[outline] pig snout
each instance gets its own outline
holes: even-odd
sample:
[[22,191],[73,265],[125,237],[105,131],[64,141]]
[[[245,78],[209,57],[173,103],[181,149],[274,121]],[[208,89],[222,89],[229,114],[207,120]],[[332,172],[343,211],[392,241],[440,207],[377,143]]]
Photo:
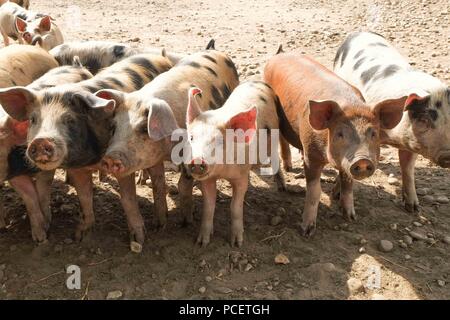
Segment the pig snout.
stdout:
[[375,165],[371,160],[366,158],[361,158],[363,159],[358,159],[351,164],[350,168],[350,172],[353,177],[354,178],[358,180],[366,178],[372,175],[375,171]]
[[438,165],[444,168],[450,168],[450,152],[445,152],[447,153],[442,154],[439,156],[437,161]]
[[114,174],[120,174],[126,171],[126,164],[124,163],[123,158],[120,154],[110,154],[105,156],[104,156],[102,160],[101,161],[101,165],[102,169],[109,173]]
[[55,147],[56,149],[55,141],[52,139],[43,138],[39,138],[32,141],[28,148],[28,157],[35,162],[41,163],[45,163],[54,161],[55,153]]
[[208,171],[208,165],[205,161],[205,160],[200,158],[196,158],[191,161],[188,166],[192,174],[195,175],[201,176],[206,174]]

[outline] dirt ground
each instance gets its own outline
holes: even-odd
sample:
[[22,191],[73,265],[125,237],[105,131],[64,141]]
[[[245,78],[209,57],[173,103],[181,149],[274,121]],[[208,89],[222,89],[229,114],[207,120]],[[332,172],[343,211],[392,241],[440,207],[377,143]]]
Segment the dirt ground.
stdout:
[[[32,242],[24,206],[18,196],[6,185],[2,190],[8,216],[8,228],[0,237],[0,299],[104,299],[108,296],[120,299],[428,299],[450,299],[450,244],[443,240],[450,235],[450,205],[445,197],[450,197],[450,172],[435,166],[423,158],[418,161],[416,176],[422,207],[419,214],[406,213],[402,208],[399,164],[396,149],[382,147],[383,159],[375,175],[354,188],[358,221],[350,223],[344,220],[335,202],[331,201],[330,195],[336,173],[331,169],[324,172],[322,179],[323,190],[316,233],[310,240],[300,236],[299,224],[304,203],[305,182],[298,152],[294,151],[296,172],[286,174],[290,193],[278,192],[273,181],[252,175],[245,205],[245,243],[239,250],[228,245],[230,190],[229,183],[221,182],[215,218],[215,233],[209,246],[201,249],[194,244],[200,221],[201,194],[196,186],[194,190],[196,208],[194,226],[181,228],[176,184],[178,173],[167,172],[169,211],[169,224],[164,232],[156,232],[153,225],[152,190],[147,186],[138,186],[139,202],[147,225],[147,239],[141,255],[130,252],[127,227],[118,198],[117,185],[113,179],[95,185],[96,226],[90,236],[81,243],[73,243],[72,238],[80,206],[73,188],[64,185],[61,172],[52,189],[53,220],[48,244],[37,246]],[[265,63],[281,42],[286,50],[308,53],[330,68],[336,49],[348,33],[355,30],[371,30],[383,34],[419,67],[450,83],[450,4],[449,0],[333,1],[312,0],[296,1],[281,0],[255,1],[246,0],[202,1],[183,0],[157,1],[31,0],[31,9],[53,15],[68,40],[113,40],[129,43],[133,46],[163,46],[176,52],[193,52],[203,48],[211,37],[216,39],[216,47],[229,53],[238,66],[242,79],[259,79]],[[67,290],[65,267],[73,263],[81,267],[81,290]],[[379,249],[380,240],[390,240],[394,246],[388,253]],[[273,258],[282,252],[289,260],[290,264],[276,265]],[[424,240],[405,239],[411,229],[424,236]]]

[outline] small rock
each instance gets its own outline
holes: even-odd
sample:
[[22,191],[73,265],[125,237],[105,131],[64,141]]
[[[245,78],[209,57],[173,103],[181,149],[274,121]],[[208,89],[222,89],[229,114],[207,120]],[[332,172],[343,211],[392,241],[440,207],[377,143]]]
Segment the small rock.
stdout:
[[406,234],[403,238],[404,243],[406,243],[408,245],[412,245],[413,242],[413,238],[411,236],[407,235]]
[[121,298],[123,295],[123,293],[119,290],[115,290],[117,291],[112,291],[108,293],[106,299],[109,300],[113,300]]
[[349,278],[347,281],[347,287],[351,295],[355,295],[364,290],[364,287],[362,281],[358,279],[354,278]]
[[447,244],[450,244],[450,236],[446,236],[443,238],[443,242]]
[[286,212],[285,208],[281,207],[280,206],[277,210],[277,215],[282,216],[286,214]]
[[437,280],[437,282],[440,287],[444,287],[446,283],[444,280]]
[[393,177],[389,177],[387,180],[388,184],[393,185],[399,185],[399,180],[397,178]]
[[412,259],[411,258],[411,256],[409,255],[405,255],[405,259],[408,260]]
[[215,292],[225,294],[229,294],[233,292],[233,290],[229,288],[225,287],[217,286],[219,287],[215,287],[214,290]]
[[141,253],[142,251],[142,245],[140,243],[133,241],[131,241],[130,244],[130,250],[134,253]]
[[247,264],[245,268],[246,273],[247,272],[251,270],[252,268],[253,270],[253,266],[251,264]]
[[210,282],[214,279],[210,276],[206,276],[205,279],[206,282]]
[[436,201],[441,204],[448,204],[450,201],[448,197],[444,196],[440,196],[436,198]]
[[381,240],[379,244],[379,249],[384,252],[389,252],[393,250],[393,243],[391,241],[387,240]]
[[414,226],[418,227],[422,227],[423,225],[421,223],[417,222],[413,222]]
[[66,238],[64,241],[65,244],[69,245],[73,243],[73,240],[70,238]]
[[420,233],[414,231],[410,231],[409,234],[413,239],[425,241],[427,238],[426,236]]
[[373,294],[371,299],[374,300],[386,300],[386,299],[383,295],[375,293]]
[[392,223],[394,224],[390,224],[390,229],[394,231],[396,231],[398,228],[398,224],[396,223]]
[[361,239],[360,244],[363,245],[367,244],[367,240],[365,239]]
[[152,182],[151,179],[147,179],[145,182],[146,185],[150,187],[152,186]]
[[132,39],[129,41],[134,42],[139,42],[141,39],[138,37]]
[[360,247],[362,248],[359,248],[358,252],[361,253],[365,253],[366,251],[365,247]]
[[430,189],[428,188],[419,188],[416,190],[417,194],[417,195],[422,196],[424,196],[430,193]]
[[277,215],[277,216],[272,217],[271,222],[270,220],[270,224],[273,226],[276,226],[280,224],[282,221],[282,217],[281,217]]
[[328,272],[334,272],[336,270],[336,266],[332,263],[324,263],[323,265],[323,269]]
[[275,260],[274,258],[276,264],[281,264],[286,265],[290,263],[290,261],[287,256],[281,253],[279,254],[275,257]]
[[423,202],[430,204],[435,202],[435,198],[434,197],[430,195],[427,195],[423,197]]
[[198,291],[199,291],[200,294],[204,294],[206,291],[206,287],[202,286],[204,287],[200,287]]

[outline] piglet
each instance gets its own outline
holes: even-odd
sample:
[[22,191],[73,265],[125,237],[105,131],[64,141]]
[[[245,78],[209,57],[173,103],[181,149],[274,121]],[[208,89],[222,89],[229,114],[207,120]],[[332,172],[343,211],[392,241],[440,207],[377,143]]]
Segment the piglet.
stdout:
[[[218,179],[225,179],[230,182],[233,190],[231,205],[231,228],[230,241],[232,246],[236,245],[240,247],[243,243],[244,227],[243,219],[244,199],[248,187],[249,173],[251,169],[267,162],[268,158],[275,154],[275,159],[271,165],[275,170],[279,188],[284,189],[284,181],[278,166],[277,139],[273,140],[271,133],[277,133],[276,138],[278,138],[279,121],[278,112],[283,112],[278,99],[271,88],[265,82],[251,81],[240,85],[235,89],[222,107],[214,110],[203,111],[197,102],[195,97],[201,94],[201,90],[194,87],[189,90],[189,103],[187,108],[186,123],[188,134],[188,139],[191,149],[190,156],[187,160],[188,171],[194,179],[201,181],[201,187],[203,195],[203,212],[200,232],[196,242],[203,246],[207,245],[213,232],[213,222],[216,200],[216,183]],[[265,151],[259,152],[262,147]]]
[[[329,163],[339,171],[339,181],[336,195],[339,194],[341,207],[345,216],[350,219],[356,219],[353,197],[353,179],[361,180],[370,176],[374,173],[378,163],[380,150],[380,129],[391,129],[399,123],[401,116],[398,112],[399,100],[387,100],[369,107],[359,91],[317,62],[307,56],[283,53],[271,58],[265,68],[264,78],[272,87],[279,98],[292,127],[299,135],[303,152],[307,187],[302,226],[304,235],[309,236],[314,232],[321,193],[320,178],[324,166]],[[407,98],[402,96],[403,101]]]

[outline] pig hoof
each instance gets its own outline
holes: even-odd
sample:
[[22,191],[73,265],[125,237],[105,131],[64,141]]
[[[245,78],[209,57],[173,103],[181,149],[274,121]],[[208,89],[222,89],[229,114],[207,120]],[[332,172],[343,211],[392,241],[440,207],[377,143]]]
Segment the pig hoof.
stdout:
[[236,235],[232,235],[231,237],[230,244],[231,242],[231,247],[233,247],[235,246],[239,248],[242,247],[243,241],[243,237],[241,236]]
[[136,242],[142,245],[144,244],[145,240],[145,230],[144,226],[140,227],[137,227],[132,230],[130,236],[130,242]]
[[307,238],[308,238],[314,235],[315,231],[316,228],[315,223],[305,226],[301,226],[302,231],[302,235]]
[[350,210],[343,209],[343,213],[345,218],[349,221],[356,221],[357,219],[356,214],[354,209],[350,209]]
[[405,203],[405,209],[406,211],[411,213],[418,212],[419,210],[419,205],[416,203]]
[[46,228],[40,228],[38,229],[36,228],[32,230],[32,237],[34,241],[38,243],[42,243],[46,241],[47,239],[47,235],[45,229]]
[[288,172],[293,172],[293,168],[292,164],[286,164],[283,166],[285,171]]
[[201,232],[197,238],[197,242],[196,240],[197,245],[202,246],[200,247],[205,247],[209,244],[210,240],[210,239],[212,232]]

